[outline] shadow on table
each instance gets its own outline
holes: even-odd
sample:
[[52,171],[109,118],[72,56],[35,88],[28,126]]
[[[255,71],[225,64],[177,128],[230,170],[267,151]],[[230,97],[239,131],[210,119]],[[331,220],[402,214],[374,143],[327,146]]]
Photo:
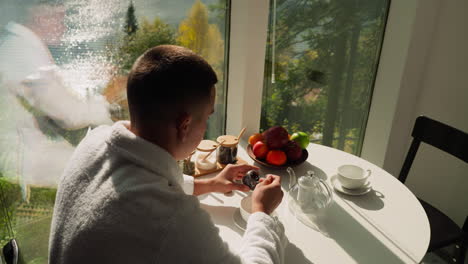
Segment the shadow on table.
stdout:
[[340,192],[335,191],[335,194],[339,196],[341,198],[352,203],[361,208],[368,210],[376,211],[381,209],[385,207],[384,200],[385,196],[379,191],[374,189],[368,193],[363,195],[357,196],[352,196],[340,193]]
[[[273,174],[281,176],[281,184],[284,189],[287,190],[289,189],[289,185],[290,179],[289,175],[285,169],[279,169],[269,168],[262,165],[254,161],[254,165],[260,168],[260,173],[263,177],[267,174]],[[307,161],[306,161],[299,166],[292,167],[297,177],[303,176],[307,174],[307,171],[311,170],[315,172],[315,175],[321,179],[326,180],[328,175],[321,169],[313,165]]]
[[239,234],[239,235],[243,237],[244,231],[235,226],[233,218],[234,212],[238,209],[237,207],[229,206],[214,206],[201,203],[200,207],[209,213],[214,224],[217,225],[221,225],[225,226]]
[[[214,206],[208,205],[201,203],[200,205],[202,209],[206,210],[211,216],[211,218],[215,225],[222,225],[227,227],[239,234],[239,235],[243,237],[244,231],[240,229],[234,224],[232,216],[237,208],[230,206]],[[288,243],[285,249],[285,263],[304,264],[312,264],[304,255],[301,249],[299,249],[296,245],[292,243]]]
[[291,243],[290,243],[286,246],[285,251],[285,259],[284,263],[304,264],[313,264],[313,262],[309,261],[304,255],[301,249],[298,248],[295,244]]
[[[335,240],[338,245],[346,251],[348,255],[352,257],[357,263],[407,263],[390,250],[387,246],[361,224],[352,217],[340,206],[336,203],[333,203],[327,212],[326,218],[322,220],[319,226],[321,232],[331,239]],[[394,245],[401,250],[402,254],[414,261],[410,263],[417,263],[417,261],[402,249],[395,243]]]
[[306,175],[308,170],[309,171],[311,170],[315,172],[315,176],[319,177],[320,179],[325,180],[327,179],[327,175],[323,170],[318,167],[314,165],[313,165],[307,161],[305,161],[305,162],[298,166],[294,167],[293,168],[297,176],[299,176]]

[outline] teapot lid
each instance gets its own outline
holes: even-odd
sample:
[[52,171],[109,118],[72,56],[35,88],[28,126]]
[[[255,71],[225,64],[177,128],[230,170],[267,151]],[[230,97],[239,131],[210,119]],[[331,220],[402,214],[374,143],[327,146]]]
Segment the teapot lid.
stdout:
[[301,176],[303,177],[299,177],[298,182],[299,185],[304,188],[312,188],[316,186],[316,182],[313,177],[305,176]]

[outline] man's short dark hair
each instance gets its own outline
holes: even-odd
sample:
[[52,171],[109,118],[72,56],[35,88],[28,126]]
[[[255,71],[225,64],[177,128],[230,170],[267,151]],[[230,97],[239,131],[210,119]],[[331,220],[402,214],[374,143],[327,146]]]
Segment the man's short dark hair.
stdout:
[[204,59],[187,48],[170,45],[160,45],[152,48],[148,50],[136,60],[129,74],[127,84],[127,96],[129,107],[131,122],[160,121],[165,121],[199,103],[206,102],[210,99],[212,88],[217,82],[217,78],[216,74],[212,68]]

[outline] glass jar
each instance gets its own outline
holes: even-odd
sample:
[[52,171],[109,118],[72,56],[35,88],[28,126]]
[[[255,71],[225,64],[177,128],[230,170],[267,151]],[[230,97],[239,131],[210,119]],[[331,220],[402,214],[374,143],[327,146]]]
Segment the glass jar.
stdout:
[[182,160],[178,161],[179,166],[184,174],[193,176],[195,173],[195,164],[192,160],[192,157],[195,152],[194,150],[188,157]]
[[213,152],[214,152],[218,145],[215,141],[209,140],[202,140],[198,146],[197,149],[196,162],[196,166],[198,170],[209,171],[217,168],[217,160],[216,156]]
[[225,165],[230,164],[235,164],[237,161],[237,157],[238,145],[239,141],[237,137],[230,135],[224,135],[217,138],[217,142],[221,145],[218,147],[217,154],[217,161],[221,164]]

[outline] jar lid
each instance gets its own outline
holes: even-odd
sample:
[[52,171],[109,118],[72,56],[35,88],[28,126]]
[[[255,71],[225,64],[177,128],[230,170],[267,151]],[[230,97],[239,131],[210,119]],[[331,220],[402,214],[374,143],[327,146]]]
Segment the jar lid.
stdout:
[[[231,147],[236,146],[239,142],[238,138],[236,136],[230,135],[222,135],[224,136],[220,136],[217,138],[217,142],[221,144],[222,146],[227,147]],[[224,143],[221,143],[222,142]]]
[[211,140],[202,140],[197,147],[197,150],[204,152],[207,152],[216,149],[218,145],[215,141]]

